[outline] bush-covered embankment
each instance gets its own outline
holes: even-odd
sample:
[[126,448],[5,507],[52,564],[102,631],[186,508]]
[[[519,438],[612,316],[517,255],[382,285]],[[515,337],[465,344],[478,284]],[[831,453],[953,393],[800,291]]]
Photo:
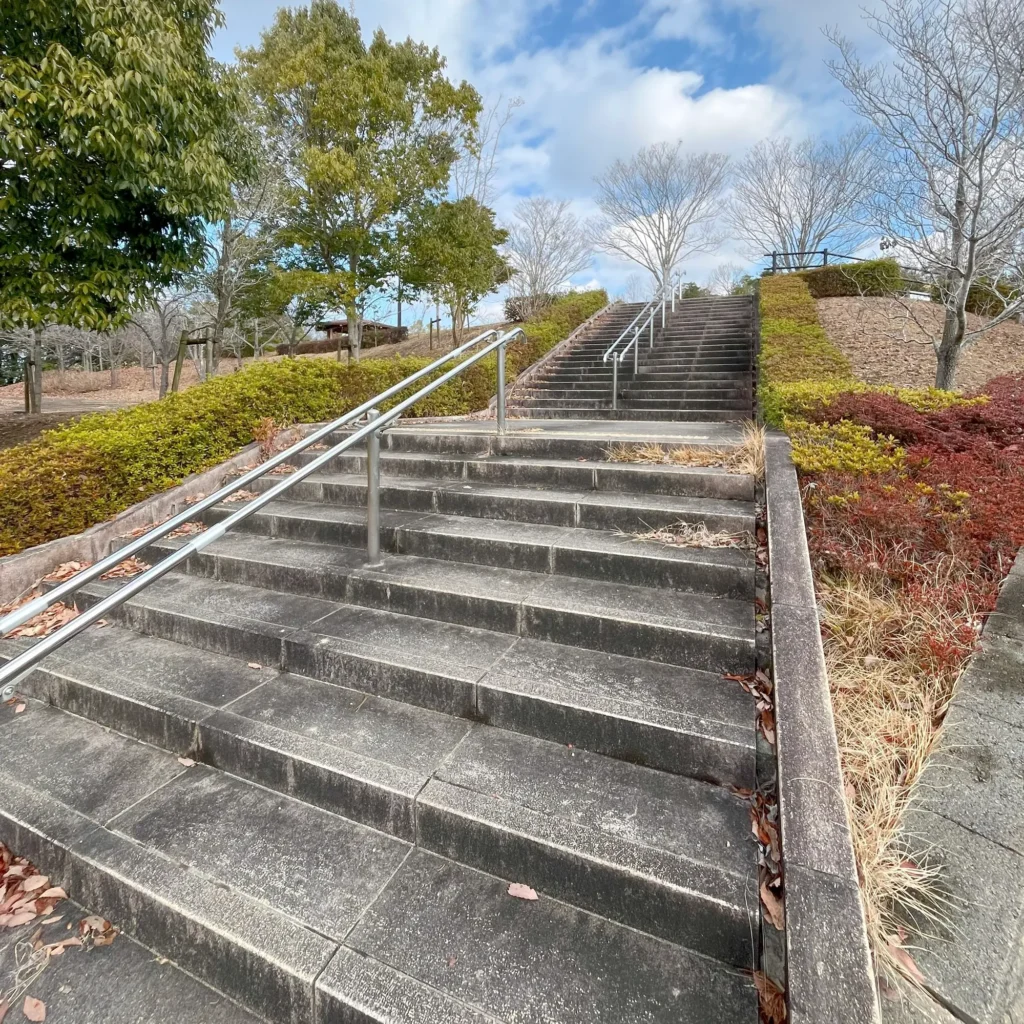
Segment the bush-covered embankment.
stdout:
[[[346,366],[327,359],[286,360],[254,365],[234,375],[216,378],[180,394],[130,409],[89,415],[76,422],[43,433],[38,439],[0,452],[0,556],[83,530],[178,482],[186,476],[216,465],[253,441],[259,423],[270,417],[279,426],[336,418],[432,362],[430,357],[368,360]],[[608,302],[603,290],[562,296],[523,325],[527,336],[508,345],[507,368],[509,382]],[[414,406],[411,416],[455,416],[484,409],[496,391],[497,359],[492,354]],[[424,379],[407,393],[425,385]],[[408,395],[395,396],[392,405]]]
[[934,882],[922,852],[909,847],[900,828],[915,784],[937,739],[958,675],[976,645],[984,615],[992,609],[999,585],[1024,540],[1024,376],[994,379],[977,395],[868,386],[854,379],[848,363],[821,329],[807,275],[768,277],[761,282],[762,340],[759,395],[766,420],[788,431],[800,475],[846,789],[874,951],[880,969],[914,974],[906,923],[897,908],[942,906],[927,895]]

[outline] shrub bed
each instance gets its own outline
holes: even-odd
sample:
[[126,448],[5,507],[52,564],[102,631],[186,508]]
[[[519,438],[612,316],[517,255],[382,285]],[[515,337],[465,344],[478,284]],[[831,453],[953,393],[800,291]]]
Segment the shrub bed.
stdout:
[[813,298],[820,299],[833,297],[888,296],[903,290],[906,286],[902,271],[898,263],[891,259],[880,259],[844,264],[836,264],[797,273],[805,281]]
[[1024,541],[1024,376],[991,380],[982,394],[965,396],[933,389],[912,390],[869,386],[853,379],[818,331],[808,284],[790,275],[762,280],[762,317],[766,330],[759,391],[765,418],[789,432],[802,484],[809,546],[814,568],[847,797],[874,954],[881,973],[915,973],[907,946],[908,912],[935,913],[934,878],[925,854],[909,846],[900,825],[916,782],[935,743],[959,672],[975,647],[984,616],[993,608],[1001,580]]
[[[93,414],[40,435],[36,440],[0,452],[0,556],[57,538],[77,533],[180,481],[188,475],[216,465],[252,441],[261,421],[271,417],[279,426],[336,418],[430,363],[430,357],[367,360],[347,366],[327,359],[259,363],[231,376],[219,377],[164,400],[113,412]],[[605,292],[587,292],[561,298],[524,326],[528,337],[508,345],[507,368],[509,381],[607,303]],[[497,359],[492,354],[412,408],[412,416],[453,416],[484,409],[496,391]],[[382,405],[389,409],[427,380]]]

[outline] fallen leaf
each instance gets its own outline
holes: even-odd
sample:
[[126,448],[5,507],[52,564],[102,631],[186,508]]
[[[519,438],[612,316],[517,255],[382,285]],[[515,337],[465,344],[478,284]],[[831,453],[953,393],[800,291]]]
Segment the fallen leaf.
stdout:
[[767,1024],[784,1024],[787,1014],[785,998],[783,993],[776,984],[761,971],[757,971],[752,975],[758,994],[762,1018]]
[[194,760],[186,757],[178,757],[177,759],[178,763],[187,768],[193,767],[196,763]]
[[26,996],[22,1012],[26,1019],[33,1022],[41,1022],[45,1021],[46,1015],[46,1010],[45,1003],[33,997]]
[[768,917],[775,928],[780,931],[784,929],[784,911],[782,901],[772,893],[766,882],[762,882],[760,889],[761,899]]
[[25,712],[26,706],[23,702],[15,707],[15,714],[19,714]]
[[256,670],[261,670],[262,666],[260,663],[254,662],[248,662],[248,668]]
[[509,895],[521,899],[528,901],[535,901],[539,898],[535,890],[521,883],[511,883],[507,891]]
[[24,881],[22,885],[23,892],[33,892],[38,889],[46,887],[49,880],[48,876],[38,875],[34,875]]
[[110,922],[103,918],[97,915],[89,915],[81,920],[80,925],[80,930],[84,932],[94,932],[101,933],[107,931],[111,926]]
[[93,939],[93,944],[96,946],[106,946],[112,944],[118,933],[117,933],[116,929],[111,929],[103,933],[95,935]]
[[61,887],[51,887],[39,895],[39,899],[56,898],[66,898],[67,896],[66,892]]
[[0,998],[0,1024],[2,1023],[10,1007],[8,1001],[4,998]]

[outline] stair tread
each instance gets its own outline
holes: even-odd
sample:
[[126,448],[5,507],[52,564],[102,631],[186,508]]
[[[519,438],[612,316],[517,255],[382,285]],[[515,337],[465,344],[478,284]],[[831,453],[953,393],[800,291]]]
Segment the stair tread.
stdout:
[[[623,584],[406,555],[383,555],[381,567],[367,567],[364,549],[242,534],[229,534],[218,539],[202,553],[265,566],[273,565],[352,580],[374,581],[390,588],[414,587],[426,602],[428,594],[451,593],[499,606],[514,629],[518,608],[546,608],[590,617],[659,626],[667,630],[700,628],[721,635],[747,639],[752,635],[753,611],[751,602]],[[167,552],[187,543],[187,537],[163,542],[157,547]],[[346,599],[359,603],[359,595],[347,592]]]
[[[706,548],[673,546],[654,541],[639,540],[627,535],[548,524],[494,520],[440,513],[403,512],[385,509],[381,513],[382,528],[398,530],[404,535],[417,534],[464,538],[489,543],[515,544],[544,549],[549,559],[561,554],[567,559],[582,553],[620,555],[642,558],[650,563],[667,562],[747,568],[752,566],[750,552],[731,547]],[[272,516],[299,521],[366,526],[365,511],[355,507],[279,499],[268,504],[255,516]],[[245,503],[239,502],[218,506],[225,513],[237,511]]]
[[[386,493],[388,489],[427,491],[466,492],[496,498],[518,498],[526,500],[573,502],[582,505],[624,507],[653,507],[670,512],[677,511],[682,514],[705,511],[709,513],[753,513],[754,507],[752,502],[729,499],[702,498],[626,492],[597,492],[590,490],[576,490],[532,485],[528,491],[520,487],[508,487],[476,481],[450,480],[425,480],[413,478],[395,478],[382,481],[382,500],[386,505]],[[319,471],[306,479],[366,487],[366,480],[364,474],[350,474]]]
[[[99,898],[105,912],[134,924],[143,939],[213,983],[233,967],[236,990],[240,963],[245,962],[245,994],[270,1019],[312,1019],[313,997],[364,1007],[369,993],[391,1021],[410,1019],[391,1015],[396,994],[413,986],[423,1006],[449,1020],[539,1021],[552,999],[571,1000],[589,1020],[615,1022],[642,998],[648,1021],[713,1021],[707,1014],[751,1012],[754,992],[736,972],[686,950],[543,896],[534,906],[507,896],[508,882],[411,847],[401,841],[208,768],[178,766],[174,777],[114,821],[103,824],[53,796],[49,785],[29,786],[4,772],[0,796],[0,816],[62,851],[52,864],[71,862],[78,885]],[[81,763],[73,749],[46,750],[51,721],[66,713],[37,705],[4,732],[36,730],[37,757],[51,756],[51,771],[80,775]],[[524,986],[521,965],[535,959],[537,948],[560,952]],[[594,971],[618,963],[624,950],[629,952],[629,970],[598,981]],[[350,950],[375,974],[372,983],[347,960]],[[234,963],[211,958],[211,944],[234,951]],[[105,730],[78,721],[95,747]],[[325,840],[344,855],[325,858],[320,853]],[[143,747],[156,762],[172,756]],[[277,976],[260,992],[263,972]],[[260,821],[260,830],[239,827],[243,822]],[[480,969],[486,969],[487,984],[480,987]],[[451,968],[462,961],[455,984]],[[525,1000],[534,1001],[524,1018]]]

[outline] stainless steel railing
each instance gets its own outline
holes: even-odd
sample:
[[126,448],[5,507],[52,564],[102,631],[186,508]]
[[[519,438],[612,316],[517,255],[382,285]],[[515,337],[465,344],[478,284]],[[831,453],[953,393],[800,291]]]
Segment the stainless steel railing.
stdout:
[[[365,438],[367,443],[367,548],[369,564],[380,564],[380,434],[409,408],[497,349],[498,371],[496,432],[505,432],[505,346],[524,330],[518,327],[502,334],[491,328],[344,415],[312,432],[300,441],[235,480],[55,587],[0,619],[0,638],[177,528],[331,434],[366,414],[367,424],[356,428],[350,435],[223,520],[194,537],[169,556],[130,580],[118,589],[0,668],[0,700],[9,700],[19,679],[43,658],[221,536]],[[383,413],[376,407],[488,338],[493,338],[485,347]]]
[[[669,303],[674,314],[677,298],[681,297],[682,287],[680,283],[673,286],[668,293],[663,288],[661,297],[653,299],[644,306],[634,319],[608,348],[603,355],[602,362],[606,363],[612,358],[612,410],[618,409],[618,383],[619,367],[631,350],[633,354],[633,371],[635,376],[638,368],[639,339],[644,330],[649,330],[649,348],[653,348],[656,316],[660,312],[662,330],[666,324],[666,311]],[[620,347],[632,331],[632,340]]]

